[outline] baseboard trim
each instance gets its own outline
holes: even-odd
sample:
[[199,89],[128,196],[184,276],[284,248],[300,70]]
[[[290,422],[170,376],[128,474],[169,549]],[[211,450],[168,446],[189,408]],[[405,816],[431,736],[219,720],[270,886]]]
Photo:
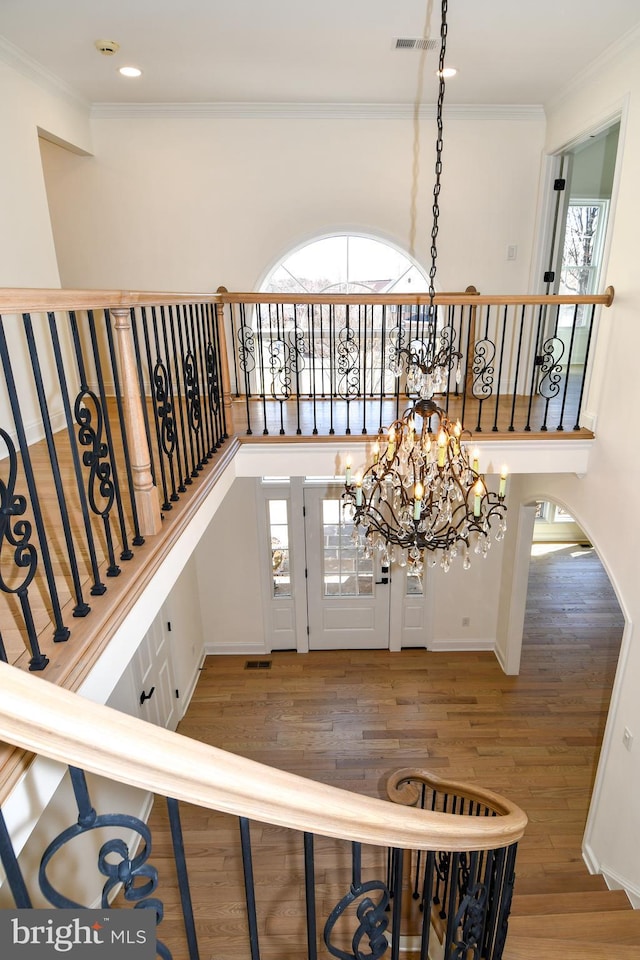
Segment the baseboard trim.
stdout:
[[582,855],[587,868],[591,874],[602,874],[609,890],[623,890],[626,894],[631,904],[634,909],[640,909],[640,888],[604,864],[600,863],[593,850],[588,843],[584,842],[582,849]]
[[428,649],[433,652],[461,652],[488,651],[495,652],[496,648],[495,641],[490,639],[479,639],[457,638],[459,639],[434,640],[429,643]]
[[264,644],[256,643],[224,643],[220,644],[213,642],[205,643],[204,650],[205,655],[237,655],[241,656],[250,655],[258,655],[265,656],[270,652],[265,649]]
[[181,706],[180,719],[183,718],[189,706],[196,688],[205,659],[206,654],[204,650],[184,695],[181,699]]

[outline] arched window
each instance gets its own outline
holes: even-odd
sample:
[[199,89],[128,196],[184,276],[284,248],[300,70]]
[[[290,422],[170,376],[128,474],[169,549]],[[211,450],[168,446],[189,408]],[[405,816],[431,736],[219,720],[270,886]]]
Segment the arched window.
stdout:
[[267,277],[262,287],[262,292],[283,293],[320,293],[341,294],[374,293],[419,293],[428,291],[428,278],[409,256],[386,242],[369,237],[354,235],[335,235],[312,241],[286,256]]

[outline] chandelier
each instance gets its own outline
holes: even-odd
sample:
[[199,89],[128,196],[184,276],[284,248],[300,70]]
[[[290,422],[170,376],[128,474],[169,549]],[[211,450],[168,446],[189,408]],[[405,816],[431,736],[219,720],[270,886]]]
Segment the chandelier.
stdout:
[[442,0],[438,73],[437,130],[428,307],[422,337],[392,351],[392,372],[398,376],[406,370],[406,391],[412,402],[402,416],[378,436],[373,452],[373,462],[360,475],[353,477],[349,458],[347,462],[343,500],[346,513],[354,522],[354,539],[369,556],[374,549],[381,551],[383,563],[411,564],[415,575],[422,575],[426,550],[432,566],[437,563],[436,550],[440,553],[440,566],[447,572],[455,556],[462,555],[464,569],[470,568],[472,551],[486,558],[491,542],[491,531],[501,541],[506,530],[506,468],[502,469],[498,493],[491,492],[479,470],[479,456],[475,451],[471,462],[463,438],[469,435],[458,420],[454,424],[433,397],[446,391],[453,368],[457,385],[462,380],[461,354],[454,350],[450,338],[439,335],[435,290],[440,184],[442,170],[443,114],[448,0]]

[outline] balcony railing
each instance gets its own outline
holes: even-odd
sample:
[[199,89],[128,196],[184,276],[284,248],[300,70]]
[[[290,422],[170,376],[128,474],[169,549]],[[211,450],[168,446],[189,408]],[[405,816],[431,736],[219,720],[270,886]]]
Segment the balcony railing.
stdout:
[[[488,790],[437,782],[422,771],[402,771],[390,780],[390,796],[400,804],[358,795],[259,764],[95,704],[5,664],[0,664],[0,737],[18,747],[69,765],[73,801],[56,814],[45,847],[19,856],[6,821],[0,812],[0,861],[7,879],[0,893],[2,907],[27,909],[35,905],[61,908],[131,906],[153,910],[157,918],[157,955],[165,960],[200,957],[199,932],[204,930],[216,956],[250,956],[252,960],[324,956],[320,940],[332,956],[345,960],[398,959],[406,937],[417,936],[423,958],[434,933],[440,940],[442,920],[432,917],[431,905],[440,904],[445,929],[444,956],[458,960],[500,960],[504,946],[514,877],[515,846],[525,830],[526,816],[518,807]],[[157,794],[156,803],[166,803],[172,848],[154,855],[153,837],[142,819],[106,808],[91,795],[85,772]],[[223,854],[204,871],[201,866],[208,836],[199,829],[194,843],[182,827],[181,804],[227,813],[238,820],[221,839]],[[216,924],[211,885],[220,882],[238,886],[237,915]],[[416,882],[424,910],[407,927],[407,904],[412,892],[404,881],[404,865],[417,864]],[[78,879],[70,869],[55,873],[55,859],[70,857],[79,843],[84,876]],[[268,888],[257,886],[255,875],[262,865],[270,866]],[[166,899],[172,900],[179,890],[179,911],[164,919]],[[419,803],[428,786],[437,791],[438,803]],[[162,859],[166,871],[158,870],[157,857]],[[278,830],[254,829],[273,824]],[[102,796],[113,797],[113,786]]]
[[441,402],[452,419],[459,417],[467,430],[477,433],[579,432],[597,308],[612,303],[613,289],[598,297],[524,297],[480,296],[470,287],[465,294],[438,294],[433,312],[427,296],[389,295],[305,295],[221,294],[228,311],[229,338],[232,345],[231,374],[236,430],[251,435],[375,434],[399,417],[413,391],[407,380],[409,353],[420,359],[438,353],[450,356]]

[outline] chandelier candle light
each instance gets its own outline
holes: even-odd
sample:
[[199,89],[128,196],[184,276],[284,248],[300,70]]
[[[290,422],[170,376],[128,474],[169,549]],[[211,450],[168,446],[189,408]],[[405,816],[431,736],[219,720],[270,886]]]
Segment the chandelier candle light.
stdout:
[[[463,558],[463,569],[469,569],[472,550],[485,558],[490,547],[492,526],[496,524],[495,539],[501,541],[506,530],[505,503],[507,472],[503,466],[497,495],[488,489],[484,476],[479,473],[477,451],[471,466],[460,421],[453,423],[433,400],[420,399],[389,428],[386,451],[381,457],[379,442],[374,447],[374,462],[352,481],[350,467],[346,469],[343,499],[347,515],[354,523],[354,538],[368,555],[375,548],[381,551],[383,563],[398,562],[402,567],[409,561],[418,575],[422,572],[425,551],[431,552],[431,566],[437,563],[435,551],[441,551],[440,566],[447,572],[452,560],[460,554]],[[422,419],[421,429],[416,429],[416,415]],[[437,433],[432,430],[432,419],[437,421]]]
[[[412,405],[388,429],[386,451],[377,440],[373,449],[373,463],[353,481],[351,459],[347,458],[343,499],[346,514],[354,523],[353,538],[369,556],[374,548],[381,552],[383,565],[396,561],[403,566],[410,562],[416,575],[423,573],[425,550],[430,553],[430,566],[438,563],[434,552],[441,551],[440,566],[447,572],[453,559],[461,553],[464,569],[469,569],[471,549],[486,558],[489,548],[491,527],[496,524],[495,540],[501,540],[506,530],[505,503],[507,472],[503,466],[498,494],[491,492],[479,470],[479,453],[474,449],[472,465],[461,437],[468,434],[457,420],[454,424],[432,397],[445,391],[453,367],[457,387],[462,377],[460,353],[454,350],[451,340],[439,334],[435,287],[443,141],[443,114],[448,0],[442,0],[438,81],[436,157],[429,280],[429,303],[423,338],[412,342],[411,347],[391,350],[393,372],[398,376],[406,368],[406,394],[418,394]],[[419,431],[416,427],[416,416],[422,421]]]

